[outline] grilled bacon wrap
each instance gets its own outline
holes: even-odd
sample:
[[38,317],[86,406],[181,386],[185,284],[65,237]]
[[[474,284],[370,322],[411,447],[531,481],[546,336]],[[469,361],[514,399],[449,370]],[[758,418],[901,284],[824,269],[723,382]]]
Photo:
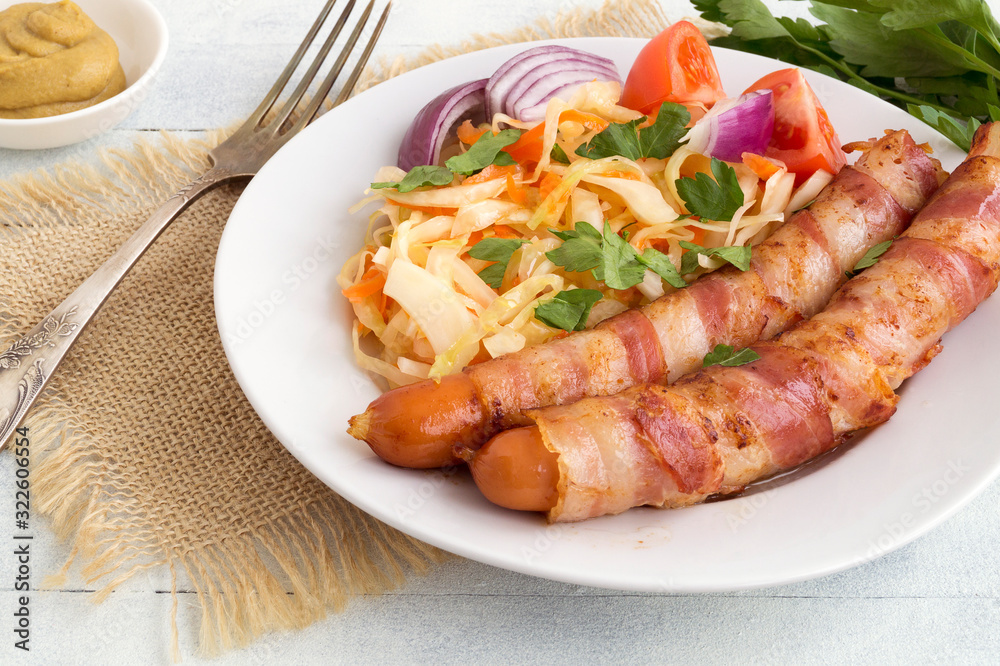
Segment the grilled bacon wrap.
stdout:
[[754,248],[751,269],[743,272],[731,266],[710,273],[684,289],[669,294],[644,307],[612,317],[592,329],[475,365],[438,383],[429,380],[389,391],[374,401],[364,414],[351,418],[350,434],[366,441],[379,456],[392,464],[421,468],[445,466],[459,461],[501,430],[526,423],[524,412],[533,408],[571,403],[585,397],[613,394],[637,384],[670,382],[701,365],[701,359],[719,343],[743,347],[759,339],[768,339],[820,310],[869,247],[898,235],[945,177],[939,166],[905,131],[896,131],[875,142],[852,166],[845,167],[809,208],[796,213],[768,239]]
[[940,336],[966,318],[996,288],[1000,277],[1000,123],[980,128],[969,157],[952,175],[878,263],[847,282],[824,310],[773,340],[753,344],[761,359],[738,367],[713,366],[684,377],[671,386],[644,385],[613,396],[582,400],[574,404],[529,411],[534,427],[505,432],[482,448],[472,463],[474,478],[483,475],[490,494],[503,494],[491,472],[491,445],[508,437],[529,453],[532,440],[540,445],[539,461],[555,460],[558,468],[548,515],[552,521],[569,521],[616,513],[641,505],[676,507],[698,503],[713,494],[740,491],[747,483],[795,466],[839,444],[853,432],[885,422],[895,412],[898,385],[927,364],[940,351]]

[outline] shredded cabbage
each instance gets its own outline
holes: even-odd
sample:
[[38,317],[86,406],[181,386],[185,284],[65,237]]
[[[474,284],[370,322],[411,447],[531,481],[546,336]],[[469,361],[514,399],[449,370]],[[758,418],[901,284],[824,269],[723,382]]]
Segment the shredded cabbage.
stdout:
[[460,300],[458,294],[450,282],[410,262],[396,262],[390,266],[383,290],[384,294],[396,301],[416,323],[421,332],[427,338],[436,355],[447,350],[474,322],[472,315]]

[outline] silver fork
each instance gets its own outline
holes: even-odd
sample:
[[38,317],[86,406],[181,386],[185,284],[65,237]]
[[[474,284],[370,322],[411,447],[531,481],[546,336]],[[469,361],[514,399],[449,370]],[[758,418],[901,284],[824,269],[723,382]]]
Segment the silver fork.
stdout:
[[[295,113],[354,9],[356,0],[349,0],[314,59],[288,99],[270,116],[279,96],[286,87],[332,11],[336,0],[328,0],[307,35],[270,91],[257,108],[232,136],[210,152],[212,167],[165,201],[133,235],[99,268],[35,327],[0,354],[0,450],[7,441],[76,339],[126,274],[167,226],[203,194],[227,182],[252,178],[266,161],[295,134],[314,120],[345,65],[372,13],[375,0],[369,1],[341,52],[314,94],[296,118]],[[333,104],[340,104],[350,95],[381,33],[391,6],[390,1],[383,10],[359,59]]]

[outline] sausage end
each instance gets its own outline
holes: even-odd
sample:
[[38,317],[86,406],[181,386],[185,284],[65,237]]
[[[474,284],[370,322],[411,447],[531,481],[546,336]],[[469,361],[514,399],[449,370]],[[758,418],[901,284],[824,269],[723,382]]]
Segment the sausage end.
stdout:
[[483,446],[471,461],[470,466],[475,483],[487,499],[500,506],[511,509],[525,511],[548,511],[554,507],[558,499],[558,484],[559,478],[558,455],[545,448],[538,426],[511,429],[498,434]]
[[364,440],[381,459],[398,466],[421,469],[444,467],[462,462],[456,451],[464,442],[473,440],[484,427],[485,416],[475,386],[467,375],[461,373],[444,377],[440,382],[428,380],[397,388],[384,394],[371,403],[366,412],[351,418],[349,433],[356,438]]
[[373,415],[373,410],[369,409],[361,414],[353,416],[349,419],[349,427],[347,431],[351,436],[359,440],[366,440],[369,432]]

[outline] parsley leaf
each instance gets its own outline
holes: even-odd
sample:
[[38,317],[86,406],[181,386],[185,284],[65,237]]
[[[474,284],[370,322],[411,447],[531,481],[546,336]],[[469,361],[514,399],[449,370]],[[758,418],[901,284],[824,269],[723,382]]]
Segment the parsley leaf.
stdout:
[[480,271],[478,275],[491,287],[497,290],[500,286],[508,264],[513,254],[520,246],[530,241],[519,239],[505,239],[491,237],[483,239],[470,248],[469,253],[474,259],[497,262]]
[[690,120],[690,114],[684,106],[665,101],[661,106],[654,124],[641,129],[637,126],[645,121],[645,117],[625,123],[613,123],[576,150],[576,154],[591,159],[597,159],[619,155],[634,160],[647,157],[664,159],[673,154],[680,145],[680,140],[688,131],[686,127]]
[[546,325],[568,331],[576,331],[583,330],[593,305],[602,298],[602,294],[599,290],[585,289],[561,290],[553,299],[540,303],[535,310],[535,317]]
[[674,103],[664,102],[659,109],[654,125],[641,129],[638,133],[641,153],[643,157],[663,159],[670,157],[680,145],[680,141],[688,132],[687,126],[691,119],[689,111],[682,105]]
[[[718,20],[730,19],[732,21],[733,35],[743,39],[752,40],[791,36],[788,30],[778,19],[771,15],[767,7],[760,2],[744,2],[734,3],[716,3],[720,5],[727,4],[724,10],[725,14],[717,16]],[[696,7],[704,3],[695,2]]]
[[845,273],[848,278],[855,276],[864,269],[874,265],[878,260],[889,248],[892,242],[891,239],[877,244],[869,249],[865,254],[855,265],[852,270]]
[[507,262],[498,262],[490,265],[481,270],[477,274],[487,285],[494,289],[500,289],[507,266]]
[[810,11],[817,18],[826,22],[831,35],[830,46],[848,62],[862,67],[860,74],[867,77],[948,76],[959,75],[968,70],[968,63],[964,56],[945,46],[925,30],[917,31],[904,31],[892,30],[882,23],[880,14],[869,12],[859,12],[817,3]]
[[555,162],[568,165],[570,161],[563,148],[557,144],[554,144],[550,152],[550,159]]
[[634,160],[642,157],[640,150],[637,125],[645,118],[642,118],[624,123],[613,123],[596,135],[587,143],[577,148],[576,154],[591,159],[598,159],[618,155]]
[[625,240],[612,230],[609,223],[605,222],[604,226],[602,255],[603,277],[605,284],[614,289],[626,289],[642,282],[646,268],[640,263],[635,249]]
[[643,253],[637,257],[639,262],[656,273],[669,284],[676,288],[683,288],[688,285],[668,256],[653,248],[647,248]]
[[575,229],[563,232],[554,230],[549,230],[555,235],[564,241],[562,245],[546,253],[546,257],[555,264],[573,272],[582,272],[598,268],[601,264],[603,255],[602,248],[602,236],[600,232],[587,222],[580,222],[575,225]]
[[752,248],[748,246],[728,246],[708,248],[686,241],[680,241],[679,245],[688,251],[682,257],[681,274],[687,274],[693,272],[699,268],[698,255],[714,256],[735,266],[742,271],[749,270],[752,253]]
[[495,135],[488,131],[483,134],[466,152],[448,159],[445,164],[452,172],[463,175],[470,175],[492,164],[500,166],[515,164],[514,160],[509,154],[502,151],[502,149],[514,143],[520,138],[521,132],[515,129],[505,129]]
[[705,20],[718,23],[724,23],[731,26],[727,21],[727,15],[718,7],[720,0],[692,0],[692,6],[701,13],[701,17]]
[[927,105],[911,105],[907,108],[911,114],[920,119],[941,133],[958,146],[967,152],[970,150],[973,136],[981,123],[975,118],[969,118],[964,125],[952,116]]
[[668,256],[653,248],[648,248],[640,255],[624,238],[613,232],[609,224],[605,222],[603,234],[587,222],[578,222],[573,230],[561,231],[550,229],[553,234],[564,241],[562,245],[546,253],[546,257],[555,264],[573,272],[592,271],[595,279],[604,281],[612,289],[626,289],[642,282],[647,269],[652,270],[674,288],[684,288],[688,284],[681,275],[693,272],[699,268],[697,255],[715,256],[745,271],[749,269],[752,249],[746,246],[706,248],[686,241],[679,242],[682,248],[689,250],[682,256],[682,265],[679,272]]
[[737,210],[744,205],[744,196],[734,169],[724,162],[712,157],[711,168],[714,179],[702,172],[698,172],[695,178],[682,177],[676,181],[677,191],[692,214],[706,219],[725,222],[731,221]]
[[721,344],[717,344],[712,351],[707,354],[703,360],[703,367],[709,367],[715,365],[725,366],[730,367],[744,365],[760,359],[762,357],[750,348],[744,348],[737,351],[732,346]]
[[371,182],[371,189],[382,189],[389,188],[396,189],[402,194],[423,186],[439,186],[451,184],[454,175],[446,167],[422,165],[413,167],[399,182]]
[[888,10],[880,19],[883,24],[897,31],[915,28],[926,28],[945,21],[955,21],[970,27],[985,36],[992,34],[995,38],[1000,31],[988,8],[987,3],[982,0],[869,0],[871,5]]
[[488,237],[481,240],[470,249],[469,253],[473,258],[488,261],[497,261],[508,262],[514,252],[522,245],[527,243],[528,241],[521,239],[508,239],[504,238]]

